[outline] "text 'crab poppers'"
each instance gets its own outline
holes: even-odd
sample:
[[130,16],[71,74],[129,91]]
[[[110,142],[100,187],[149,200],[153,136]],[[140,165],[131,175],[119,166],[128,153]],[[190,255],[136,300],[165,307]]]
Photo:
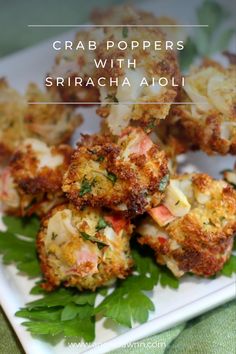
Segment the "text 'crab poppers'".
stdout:
[[[150,131],[159,121],[167,116],[172,102],[175,100],[180,82],[180,75],[176,51],[184,49],[184,40],[178,40],[180,36],[176,34],[177,30],[169,32],[167,36],[161,29],[154,26],[145,26],[149,24],[166,24],[167,19],[158,19],[153,14],[143,13],[127,7],[127,14],[124,8],[118,8],[114,15],[113,11],[100,17],[101,22],[107,26],[77,33],[73,41],[68,41],[64,45],[60,42],[53,48],[57,50],[56,60],[50,74],[46,79],[46,85],[49,89],[59,93],[63,100],[81,103],[104,103],[98,108],[97,113],[106,119],[107,124],[112,134],[117,135],[132,122],[137,122],[144,128]],[[134,27],[122,27],[114,28],[111,24],[117,21],[120,25],[125,23],[134,25]],[[95,43],[94,48],[88,48],[89,41]],[[173,37],[171,41],[166,40],[168,36]]]
[[35,214],[41,215],[47,212],[50,208],[56,204],[61,203],[64,199],[63,193],[61,189],[63,175],[68,167],[70,162],[70,158],[72,153],[72,147],[65,145],[60,145],[56,147],[48,147],[44,142],[34,139],[25,139],[20,147],[13,155],[9,165],[3,169],[0,175],[0,201],[4,212],[21,216]]
[[30,84],[25,95],[21,95],[7,84],[6,80],[0,78],[0,110],[1,114],[0,119],[0,163],[2,163],[9,158],[14,151],[22,142],[25,138],[33,138],[40,139],[50,145],[56,145],[68,141],[73,133],[75,127],[81,123],[81,117],[68,108],[63,105],[47,105],[43,104],[29,105],[28,102],[49,102],[55,99],[48,93],[42,93],[35,84]]
[[144,212],[145,210],[158,205],[163,197],[163,193],[168,183],[169,174],[167,165],[168,161],[164,151],[160,150],[140,128],[128,128],[118,139],[116,143],[112,142],[109,137],[93,136],[85,136],[81,144],[72,156],[72,161],[70,166],[64,177],[63,190],[67,195],[71,202],[79,208],[87,205],[95,207],[105,206],[114,210],[119,210],[126,214],[133,216]]
[[171,111],[170,115],[164,124],[169,132],[177,137],[190,148],[199,148],[210,154],[218,153],[223,154],[231,153],[236,155],[236,94],[235,90],[236,84],[236,65],[232,65],[226,68],[215,62],[211,61],[205,61],[201,66],[193,69],[186,78],[184,87],[179,101],[189,102],[194,104],[185,105],[185,104],[174,106]]
[[231,255],[234,234],[236,230],[236,192],[226,182],[214,180],[209,176],[204,174],[187,174],[171,179],[170,181],[163,204],[153,209],[149,212],[150,216],[143,220],[137,231],[141,236],[138,242],[150,246],[155,252],[157,262],[161,264],[166,264],[173,273],[177,276],[181,276],[186,272],[191,272],[198,275],[209,276],[213,275],[219,271]]
[[118,278],[124,278],[130,273],[133,263],[130,253],[129,241],[132,231],[132,227],[129,221],[118,214],[103,211],[99,209],[86,208],[81,211],[79,211],[72,206],[67,204],[54,208],[43,221],[41,229],[39,233],[37,242],[39,255],[42,269],[45,279],[44,289],[50,290],[58,286],[63,283],[66,286],[78,287],[80,289],[90,289],[94,290],[100,286],[107,285]]

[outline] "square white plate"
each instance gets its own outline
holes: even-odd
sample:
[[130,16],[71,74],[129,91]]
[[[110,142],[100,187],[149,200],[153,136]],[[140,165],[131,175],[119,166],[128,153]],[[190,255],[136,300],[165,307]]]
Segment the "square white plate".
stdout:
[[[149,321],[130,330],[116,326],[108,320],[99,320],[96,324],[96,347],[67,346],[64,342],[54,345],[31,336],[21,324],[22,320],[14,316],[15,312],[27,302],[36,298],[28,294],[34,283],[18,273],[14,266],[5,266],[0,262],[0,302],[27,354],[68,354],[85,352],[98,354],[105,353],[128,343],[165,330],[228,301],[236,295],[236,278],[220,277],[214,280],[201,279],[188,276],[181,279],[179,289],[175,290],[158,286],[149,295],[156,307],[156,311],[150,315]],[[34,47],[0,60],[0,76],[6,76],[12,86],[23,92],[30,80],[42,85],[44,75],[51,67],[55,53],[50,48],[51,39]],[[154,12],[159,15],[171,15],[182,23],[194,24],[196,20],[194,14],[198,1],[178,0],[178,7],[174,0],[166,0],[160,2],[157,7],[157,2],[147,2],[142,6],[145,10]],[[198,169],[217,177],[222,169],[232,167],[235,159],[231,157],[218,157],[210,158],[201,153],[189,153],[187,157],[187,163],[194,165]],[[92,133],[98,130],[100,121],[93,108],[79,109],[84,114],[85,122],[79,129],[77,133],[82,132]],[[73,35],[74,31],[68,34],[57,36],[57,39],[69,39]],[[41,30],[29,28],[29,32]],[[186,20],[187,13],[189,14]]]

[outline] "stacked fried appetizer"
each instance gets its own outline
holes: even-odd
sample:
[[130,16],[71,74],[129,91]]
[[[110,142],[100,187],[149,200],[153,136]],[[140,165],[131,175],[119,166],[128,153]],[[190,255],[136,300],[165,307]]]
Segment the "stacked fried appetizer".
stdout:
[[130,128],[124,131],[115,143],[109,137],[99,136],[84,136],[83,141],[73,155],[71,164],[65,175],[63,185],[63,190],[71,202],[79,208],[89,205],[95,207],[103,206],[115,210],[119,210],[128,215],[133,216],[139,214],[159,204],[164,195],[163,193],[168,183],[169,174],[168,169],[168,160],[164,151],[160,150],[158,146],[152,143],[151,139],[147,136],[141,128]]
[[[142,46],[132,48],[132,43],[141,43],[146,41],[162,43],[166,42],[166,35],[158,28],[144,27],[142,28],[107,28],[97,28],[87,32],[79,32],[73,41],[74,47],[68,50],[61,50],[57,56],[50,75],[55,81],[58,77],[67,79],[62,85],[58,83],[53,85],[52,90],[58,92],[64,101],[83,102],[105,102],[96,112],[102,117],[106,118],[107,124],[112,134],[119,135],[124,128],[129,126],[130,122],[137,123],[142,127],[149,131],[169,114],[170,107],[169,103],[175,100],[180,82],[180,73],[175,49],[162,47],[155,50],[152,46],[144,51]],[[95,50],[90,50],[86,48],[82,50],[76,50],[76,44],[80,42],[96,41],[97,45]],[[126,42],[127,46],[125,51],[116,46],[107,49],[107,42],[117,43],[121,41]],[[131,23],[138,24],[142,23],[140,19],[141,13],[130,10],[133,14]],[[70,85],[76,78],[83,79],[83,84]],[[151,14],[146,14],[149,19],[155,18],[154,24],[160,22]],[[127,22],[129,17],[119,18],[121,24]],[[86,78],[92,78],[95,86],[86,82]],[[98,62],[107,63],[95,67],[94,58]],[[110,83],[105,85],[97,83],[101,79]],[[165,79],[165,83],[159,84],[159,78]],[[127,66],[128,61],[136,64]],[[108,15],[108,23],[113,23]],[[145,78],[145,83],[141,84],[143,78]],[[121,65],[121,61],[126,64]],[[109,64],[112,60],[113,65]]]
[[138,228],[138,232],[141,236],[138,240],[140,244],[149,246],[154,250],[157,262],[165,265],[178,277],[182,276],[185,272],[191,272],[197,275],[209,276],[213,275],[219,271],[230,256],[232,249],[233,241],[233,237],[236,230],[236,191],[224,181],[218,181],[205,174],[187,174],[176,177],[170,180],[163,203],[157,207],[149,211],[149,216],[143,220]]
[[0,200],[3,211],[7,213],[21,216],[30,215],[34,213],[38,215],[44,215],[51,207],[64,201],[63,193],[61,188],[63,176],[69,165],[72,152],[72,148],[67,145],[60,145],[56,147],[48,147],[44,142],[34,139],[26,139],[13,155],[11,160],[8,166],[4,168],[0,175]]
[[46,290],[51,290],[61,284],[77,287],[80,289],[90,289],[94,290],[100,286],[107,285],[112,282],[117,278],[124,278],[130,273],[133,262],[130,253],[129,241],[132,231],[132,227],[129,221],[118,214],[104,211],[98,209],[86,208],[82,210],[78,210],[70,204],[65,204],[51,210],[51,211],[43,221],[41,229],[38,236],[37,244],[43,273],[46,281],[44,285]]
[[24,139],[29,138],[35,138],[40,139],[50,145],[56,145],[68,141],[73,132],[75,127],[81,123],[81,116],[75,114],[71,109],[66,107],[63,105],[28,105],[27,101],[33,102],[40,101],[49,102],[55,99],[48,93],[44,93],[34,84],[29,85],[26,95],[22,96],[16,91],[9,86],[5,79],[0,79],[0,164],[6,161],[17,147],[21,144]]
[[185,102],[194,103],[188,104],[177,105],[173,107],[169,116],[164,124],[166,131],[166,137],[172,135],[178,138],[187,148],[199,148],[209,154],[218,153],[224,155],[228,153],[236,154],[236,94],[235,90],[236,84],[236,65],[232,65],[226,68],[215,62],[207,60],[200,66],[193,69],[186,78],[186,83],[183,89],[179,100]]
[[[126,61],[131,60],[136,60],[138,64],[136,68],[131,67],[127,68],[121,67],[117,61],[112,69],[108,66],[99,68],[96,72],[97,77],[111,78],[114,80],[120,80],[120,84],[112,86],[99,87],[101,101],[106,103],[97,110],[98,114],[106,118],[108,126],[114,135],[119,135],[123,129],[129,125],[132,121],[137,123],[147,131],[151,130],[156,126],[160,119],[164,119],[168,115],[171,105],[169,103],[174,101],[177,94],[177,87],[172,86],[171,81],[174,77],[177,84],[179,81],[179,73],[176,55],[174,51],[164,49],[156,51],[149,47],[145,52],[141,46],[135,50],[130,49],[132,41],[136,41],[141,42],[148,38],[151,41],[158,40],[163,43],[166,35],[157,28],[128,28],[125,36],[125,40],[128,44],[128,49],[125,51],[115,47],[109,50],[109,54],[104,49],[105,43],[109,40],[115,42],[124,40],[124,30],[121,28],[116,29],[112,28],[106,31],[104,39],[100,44],[97,51],[98,57],[103,61],[108,57],[115,59],[121,58]],[[167,86],[160,86],[157,82],[153,84],[152,79],[158,80],[161,77],[165,77],[168,82]],[[148,85],[141,86],[142,78],[146,78]],[[123,85],[123,79],[128,78],[130,85]],[[117,104],[105,104],[111,102]]]

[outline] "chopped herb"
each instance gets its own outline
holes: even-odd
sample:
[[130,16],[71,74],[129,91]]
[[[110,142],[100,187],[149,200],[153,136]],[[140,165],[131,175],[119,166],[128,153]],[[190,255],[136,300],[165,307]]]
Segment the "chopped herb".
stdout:
[[53,232],[52,233],[51,237],[53,241],[54,240],[58,237],[58,234],[57,234]]
[[113,102],[119,103],[119,102],[116,96],[114,95],[108,94],[110,95],[107,95],[105,99],[107,99]]
[[86,240],[90,241],[94,243],[97,243],[97,245],[100,250],[109,245],[107,245],[107,244],[102,241],[101,241],[95,237],[88,234],[84,232],[80,232],[81,235],[84,240]]
[[159,184],[158,189],[160,192],[163,192],[166,188],[168,184],[169,180],[169,176],[170,178],[169,174],[166,174],[161,180]]
[[96,161],[99,162],[103,162],[105,158],[103,156],[99,156]]
[[114,185],[116,183],[117,179],[117,177],[114,173],[110,172],[107,171],[107,177],[106,175],[107,179],[109,179],[113,184]]
[[176,207],[180,202],[180,200],[179,200],[175,203]]
[[127,38],[128,36],[129,29],[127,27],[123,27],[122,32],[123,38]]
[[85,176],[82,181],[80,190],[79,195],[81,197],[86,194],[91,192],[92,190],[92,188],[95,184],[95,180],[94,178],[92,182],[91,182],[85,177],[87,176]]
[[156,125],[155,121],[157,120],[153,119],[146,125],[145,130],[146,132],[150,132],[149,131],[154,129],[156,126]]
[[96,231],[99,231],[107,227],[108,225],[106,221],[101,217],[98,222],[97,226],[96,227]]

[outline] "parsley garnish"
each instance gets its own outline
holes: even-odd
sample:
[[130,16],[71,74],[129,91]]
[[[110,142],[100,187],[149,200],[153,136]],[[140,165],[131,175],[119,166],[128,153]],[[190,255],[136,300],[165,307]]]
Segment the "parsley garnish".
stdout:
[[170,178],[169,174],[166,174],[161,180],[159,184],[158,189],[160,192],[163,192],[166,188],[169,182],[169,176]]
[[96,294],[90,292],[86,293],[86,292],[81,293],[76,289],[66,289],[60,288],[52,293],[40,292],[43,296],[41,299],[28,303],[25,308],[17,312],[15,316],[25,318],[29,321],[23,323],[32,334],[43,335],[53,335],[51,336],[59,335],[67,337],[76,337],[77,339],[81,338],[88,342],[94,341],[95,335],[95,321],[93,311]]
[[104,247],[108,246],[107,244],[93,236],[90,235],[85,232],[80,232],[81,237],[85,240],[87,240],[93,242],[93,243],[97,243],[97,245],[99,249],[103,249]]
[[95,180],[94,178],[92,182],[91,182],[85,177],[87,176],[85,176],[82,181],[80,189],[79,196],[81,197],[86,194],[91,192],[92,190],[92,188],[95,184]]
[[234,33],[234,28],[225,28],[224,24],[228,14],[223,7],[217,2],[210,0],[205,0],[202,5],[198,8],[197,13],[197,17],[199,25],[208,25],[208,27],[197,28],[199,29],[195,33],[194,37],[189,37],[186,42],[184,46],[184,50],[180,51],[180,62],[182,70],[187,69],[192,63],[198,55],[205,57],[210,56],[216,52],[220,52],[224,50],[228,47],[230,41]]
[[3,221],[7,228],[7,231],[0,231],[0,252],[3,256],[3,262],[6,264],[15,264],[18,270],[26,274],[30,277],[40,276],[40,270],[39,263],[37,259],[35,243],[35,238],[39,228],[39,220],[35,217],[29,218],[27,219],[7,216],[3,216]]
[[106,174],[107,179],[109,179],[113,184],[114,185],[116,183],[117,179],[117,177],[114,173],[110,172],[107,171],[107,176]]
[[230,259],[226,262],[223,268],[220,272],[221,275],[224,275],[229,277],[232,276],[233,273],[236,273],[236,257],[235,255],[231,255]]
[[107,227],[108,225],[106,221],[101,217],[100,217],[96,227],[96,230],[97,232]]

